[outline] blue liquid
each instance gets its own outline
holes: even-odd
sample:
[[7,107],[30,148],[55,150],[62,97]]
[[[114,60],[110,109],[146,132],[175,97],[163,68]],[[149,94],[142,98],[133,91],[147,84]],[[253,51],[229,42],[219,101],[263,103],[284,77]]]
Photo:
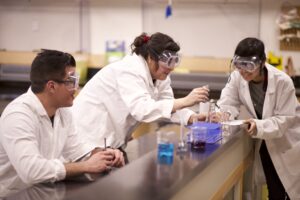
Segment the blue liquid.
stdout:
[[158,145],[158,151],[157,158],[159,163],[161,164],[165,164],[169,165],[173,163],[173,156],[174,148],[174,144],[170,143],[161,143],[159,144]]

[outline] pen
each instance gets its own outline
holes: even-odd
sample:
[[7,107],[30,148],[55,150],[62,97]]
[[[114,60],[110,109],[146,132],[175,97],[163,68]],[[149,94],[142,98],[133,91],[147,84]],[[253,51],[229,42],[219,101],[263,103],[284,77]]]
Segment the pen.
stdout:
[[105,151],[107,146],[106,145],[106,138],[104,138],[104,149]]

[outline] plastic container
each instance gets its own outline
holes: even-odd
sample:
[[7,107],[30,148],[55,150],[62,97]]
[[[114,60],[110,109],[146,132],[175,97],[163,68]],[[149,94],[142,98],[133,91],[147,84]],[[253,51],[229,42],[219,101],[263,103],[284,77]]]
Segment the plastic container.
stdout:
[[191,131],[193,127],[206,127],[207,129],[206,143],[214,143],[222,139],[222,135],[221,124],[217,123],[201,122],[196,122],[189,126],[188,127]]

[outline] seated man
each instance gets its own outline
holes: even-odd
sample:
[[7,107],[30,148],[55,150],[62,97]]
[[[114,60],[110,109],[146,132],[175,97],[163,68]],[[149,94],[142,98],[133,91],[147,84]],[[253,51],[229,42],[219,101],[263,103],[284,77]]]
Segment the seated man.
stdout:
[[[75,92],[78,84],[78,78],[75,73],[75,59],[69,54],[52,50],[43,50],[34,60],[32,64],[30,73],[31,87],[28,92],[20,96],[9,104],[4,111],[0,120],[0,194],[8,190],[17,188],[25,183],[29,185],[42,182],[53,182],[61,180],[71,176],[79,175],[85,173],[97,173],[109,170],[112,166],[117,167],[124,165],[124,159],[122,153],[118,150],[109,149],[105,150],[95,149],[95,146],[81,142],[74,130],[74,124],[68,108],[62,108],[72,106]],[[62,157],[70,162],[64,164],[60,159]]]

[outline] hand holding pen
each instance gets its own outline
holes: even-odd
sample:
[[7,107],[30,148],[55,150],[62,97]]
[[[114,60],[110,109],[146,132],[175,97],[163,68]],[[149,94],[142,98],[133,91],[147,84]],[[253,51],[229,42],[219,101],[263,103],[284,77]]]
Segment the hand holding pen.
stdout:
[[125,163],[124,159],[123,154],[120,150],[111,148],[107,148],[107,141],[105,137],[104,140],[104,151],[110,152],[113,156],[113,161],[112,166],[119,167],[124,166],[125,164]]

